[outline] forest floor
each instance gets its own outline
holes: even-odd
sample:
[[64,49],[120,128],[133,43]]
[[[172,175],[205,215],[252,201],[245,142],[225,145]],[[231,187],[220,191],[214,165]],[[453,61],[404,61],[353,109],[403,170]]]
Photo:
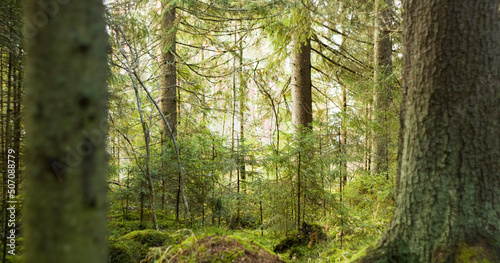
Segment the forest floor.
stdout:
[[[340,235],[334,231],[324,231],[324,237],[313,240],[311,233],[301,233],[293,232],[286,236],[278,236],[266,231],[247,229],[232,230],[214,227],[198,227],[178,229],[167,229],[158,231],[149,229],[145,230],[133,230],[132,228],[142,228],[137,221],[111,222],[110,253],[110,262],[123,263],[142,262],[146,263],[153,262],[267,262],[346,262],[356,253],[378,238],[378,234],[373,235],[373,231],[367,233],[368,228],[372,231],[374,226],[365,225],[366,229],[359,229],[345,232],[341,242]],[[285,243],[285,248],[280,250],[276,248]],[[384,228],[380,224],[377,228]],[[122,235],[123,231],[128,233]],[[376,231],[377,234],[383,231]]]
[[175,216],[162,210],[157,211],[157,231],[149,221],[150,213],[145,211],[142,224],[139,220],[141,213],[134,207],[129,211],[118,205],[111,208],[108,214],[110,263],[203,262],[326,262],[347,262],[358,252],[374,242],[380,237],[389,223],[394,209],[391,181],[359,178],[361,179],[350,182],[344,193],[344,204],[336,206],[335,210],[312,216],[308,224],[302,224],[301,229],[296,230],[293,221],[288,225],[281,226],[270,221],[262,223],[252,215],[252,211],[246,212],[239,223],[240,227],[231,220],[231,216],[217,220],[208,215],[202,218],[195,218],[191,224],[182,221],[175,223]]

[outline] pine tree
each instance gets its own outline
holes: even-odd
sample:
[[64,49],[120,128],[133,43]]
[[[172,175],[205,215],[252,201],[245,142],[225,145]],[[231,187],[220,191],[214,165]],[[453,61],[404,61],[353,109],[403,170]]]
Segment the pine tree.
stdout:
[[387,174],[389,166],[389,152],[390,134],[388,130],[389,126],[389,121],[388,116],[390,101],[390,95],[392,88],[389,79],[392,72],[392,42],[390,33],[391,15],[391,8],[392,0],[377,0],[375,3],[375,21],[374,44],[374,96],[373,100],[374,108],[373,112],[374,118],[374,124],[377,128],[374,130],[374,134],[372,146],[372,174]]
[[310,15],[306,6],[299,5],[294,11],[297,16],[297,20],[295,26],[295,31],[292,36],[292,71],[291,76],[292,98],[292,122],[296,129],[296,134],[301,142],[299,148],[297,175],[297,228],[301,227],[301,210],[305,210],[301,205],[305,200],[301,201],[303,182],[304,167],[300,167],[303,163],[302,159],[307,159],[309,154],[303,151],[304,146],[303,138],[311,129],[313,117],[312,112],[312,95],[311,91],[312,87],[311,78],[311,61],[310,26]]
[[500,262],[500,223],[497,218],[500,213],[500,136],[500,95],[500,29],[498,13],[499,1],[436,0],[432,1],[403,1],[404,17],[404,31],[403,99],[401,121],[399,168],[397,184],[396,211],[390,227],[378,244],[367,251],[367,255],[353,262]]

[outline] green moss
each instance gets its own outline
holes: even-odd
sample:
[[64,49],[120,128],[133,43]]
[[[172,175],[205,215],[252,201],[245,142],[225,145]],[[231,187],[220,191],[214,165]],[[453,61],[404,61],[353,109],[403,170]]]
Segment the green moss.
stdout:
[[227,238],[228,241],[234,240],[242,245],[243,245],[244,248],[249,250],[250,251],[256,252],[259,248],[262,249],[263,249],[273,254],[275,254],[274,253],[270,251],[261,244],[255,241],[251,240],[250,241],[246,239],[236,235],[231,235],[227,236]]
[[175,248],[179,249],[186,250],[194,246],[195,246],[198,241],[199,240],[195,237],[197,236],[192,235],[192,236],[187,237],[180,245]]
[[355,254],[351,257],[350,261],[354,261],[361,258],[366,256],[367,252],[367,248],[370,246],[366,247],[361,250]]
[[282,253],[285,252],[293,247],[298,246],[302,246],[306,245],[308,241],[309,241],[307,236],[301,235],[296,231],[295,230],[292,234],[286,237],[277,244],[274,248],[274,252],[278,253]]
[[211,262],[216,263],[228,263],[237,261],[238,259],[242,257],[245,251],[243,250],[225,250],[227,251],[222,251],[218,256],[211,260]]
[[109,262],[114,263],[132,263],[139,262],[142,258],[147,252],[147,251],[139,242],[130,240],[120,239],[109,239],[109,251],[108,249],[109,256]]
[[172,240],[168,234],[158,231],[149,229],[147,230],[140,230],[131,232],[119,238],[110,238],[109,243],[109,254],[110,262],[122,263],[134,262],[138,262],[145,258],[149,251],[150,247],[158,247],[171,244]]
[[[274,252],[279,253],[283,253],[294,248],[294,247],[307,246],[311,240],[311,235],[316,232],[317,238],[313,241],[317,242],[326,240],[327,236],[323,229],[320,225],[316,224],[310,224],[303,222],[300,231],[294,231],[278,243],[274,248]],[[298,253],[296,256],[299,257]]]
[[[24,237],[19,237],[15,239],[16,244],[15,251],[15,255],[11,255],[8,253],[7,252],[6,258],[6,262],[16,263],[20,263],[25,262],[24,257]],[[12,248],[8,247],[7,246],[7,251],[8,251]],[[3,246],[0,246],[0,249],[3,249]]]
[[163,232],[155,230],[149,229],[145,230],[140,230],[131,232],[123,236],[122,238],[139,242],[139,243],[148,247],[158,247],[162,246],[166,244],[170,244],[171,239],[169,235]]
[[222,236],[206,236],[198,239],[195,235],[191,235],[182,242],[174,247],[152,250],[147,257],[148,262],[161,262],[160,259],[169,260],[176,262],[215,262],[219,263],[234,262],[257,262],[263,258],[270,260],[276,260],[268,262],[281,262],[276,255],[268,250],[260,244],[251,240],[236,235]]
[[309,252],[307,248],[308,247],[300,246],[295,246],[290,249],[290,253],[289,257],[292,258],[301,258],[305,256]]
[[123,235],[132,231],[141,230],[147,229],[152,227],[151,223],[147,222],[148,223],[142,223],[141,225],[140,221],[125,221],[113,219],[108,222],[108,225],[111,235],[118,235],[120,236]]
[[21,263],[25,262],[24,255],[17,255],[13,256],[11,255],[7,255],[6,258],[6,262],[15,263]]
[[455,261],[457,263],[493,263],[489,260],[484,258],[485,253],[484,252],[482,247],[477,247],[469,246],[466,242],[462,242],[459,246],[457,254]]

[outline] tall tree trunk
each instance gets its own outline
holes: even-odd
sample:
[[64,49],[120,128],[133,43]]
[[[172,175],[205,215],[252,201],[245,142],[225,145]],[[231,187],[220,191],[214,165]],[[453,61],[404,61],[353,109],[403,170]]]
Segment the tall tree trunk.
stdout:
[[383,173],[387,174],[389,163],[389,153],[388,149],[390,142],[387,110],[389,110],[390,98],[390,93],[392,89],[390,82],[388,78],[392,72],[392,43],[389,28],[390,28],[392,0],[375,0],[375,19],[374,42],[374,95],[373,102],[374,110],[373,112],[374,120],[373,120],[375,128],[373,132],[372,155],[372,174],[379,174]]
[[292,88],[292,123],[300,129],[303,128],[308,128],[312,123],[312,106],[311,83],[311,69],[310,52],[311,48],[309,39],[301,41],[296,36],[293,41],[292,74],[292,80],[291,84]]
[[[27,58],[26,65],[27,144],[26,191],[24,218],[26,262],[49,263],[55,262],[70,263],[107,262],[107,185],[106,181],[107,167],[106,141],[107,129],[107,99],[106,82],[108,69],[106,36],[103,5],[101,0],[73,1],[58,5],[55,1],[53,8],[59,10],[55,16],[37,0],[26,0],[24,4],[25,10],[25,22],[32,25],[26,39]],[[48,22],[42,25],[31,20],[44,15]]]
[[239,58],[239,72],[238,76],[239,80],[239,107],[240,129],[239,157],[238,159],[240,178],[243,189],[246,179],[245,153],[245,146],[244,148],[245,139],[244,134],[245,114],[244,116],[245,108],[245,102],[247,99],[246,93],[247,89],[246,81],[244,76],[243,67],[243,40],[240,40],[240,44],[239,49],[240,49]]
[[[162,136],[161,135],[162,145],[165,147],[169,138],[174,138],[177,134],[177,86],[176,63],[175,55],[176,49],[176,27],[175,23],[176,16],[174,3],[171,1],[162,1],[161,4],[163,12],[162,24],[161,25],[163,46],[161,44],[163,62],[164,64],[162,68],[162,82],[160,92],[160,106],[161,110],[168,122],[161,122],[161,126]],[[177,224],[179,221],[180,200],[182,188],[182,174],[179,170],[177,181],[178,181],[176,193],[176,212],[175,210]],[[162,163],[162,167],[167,167],[167,163]]]
[[340,134],[340,172],[340,192],[342,192],[347,182],[347,145],[346,147],[347,141],[347,126],[346,128],[347,122],[346,120],[347,116],[347,105],[346,88],[347,87],[343,86],[341,92],[341,112],[342,114]]
[[354,262],[500,262],[500,194],[500,107],[500,29],[497,0],[479,1],[454,0],[412,1],[403,1],[405,23],[403,31],[404,47],[402,123],[398,178],[395,216],[387,232],[375,247],[367,251],[368,255]]
[[365,143],[364,150],[364,168],[367,172],[371,170],[371,150],[370,152],[371,146],[371,133],[372,133],[370,129],[371,111],[371,107],[369,103],[368,102],[365,106],[365,117],[367,121],[366,123],[367,123],[364,135],[365,140],[364,145]]
[[297,228],[300,228],[301,212],[301,183],[302,179],[301,161],[308,158],[306,153],[302,150],[305,146],[301,138],[311,129],[312,121],[311,66],[311,48],[309,35],[310,25],[310,17],[309,10],[304,7],[298,7],[295,11],[300,20],[296,24],[296,31],[292,38],[292,70],[291,75],[292,97],[292,122],[296,128],[296,133],[300,141],[300,147],[298,159],[297,174],[297,215],[296,213]]
[[176,135],[177,127],[177,88],[176,65],[175,53],[176,51],[176,28],[175,21],[176,17],[175,8],[172,2],[169,1],[165,2],[162,1],[163,16],[162,23],[162,39],[163,43],[162,48],[163,65],[162,78],[162,86],[160,90],[160,106],[162,111],[166,117],[170,126],[170,129],[166,123],[162,123],[162,130],[165,140],[171,136],[171,132]]
[[[238,172],[238,203],[237,207],[238,225],[241,221],[240,213],[241,201],[241,189],[245,192],[246,171],[245,160],[245,147],[244,126],[245,120],[244,118],[246,96],[247,88],[243,70],[243,41],[240,37],[238,47],[239,51],[238,56],[238,73],[239,95],[238,99],[239,105],[239,138],[237,158]],[[242,26],[241,21],[239,21],[239,25]]]
[[[232,82],[232,103],[231,108],[232,106],[231,117],[232,117],[231,124],[231,159],[236,163],[237,163],[235,151],[235,126],[236,112],[237,98],[237,94],[236,75],[237,71],[233,71]],[[237,28],[235,24],[234,29],[234,40],[235,46],[238,42],[237,37]],[[230,189],[232,185],[232,183],[233,169],[230,169],[229,173],[229,177]],[[236,56],[234,56],[233,59],[233,69],[236,69]],[[239,182],[239,178],[237,178],[237,182]],[[237,189],[237,192],[239,192],[239,189]]]
[[[364,119],[366,120],[364,138],[364,151],[363,155],[364,169],[367,171],[371,171],[372,147],[373,121],[371,116],[373,110],[372,106],[373,96],[363,98],[362,100],[365,105],[365,114]],[[366,1],[365,12],[363,19],[369,24],[375,24],[374,5],[375,4],[373,0],[368,0],[370,1]],[[366,53],[366,62],[368,66],[374,68],[373,64],[374,60],[374,43],[367,41],[365,45]],[[374,27],[368,27],[366,32],[368,39],[374,39]],[[370,72],[366,72],[366,79],[374,78],[374,72]]]

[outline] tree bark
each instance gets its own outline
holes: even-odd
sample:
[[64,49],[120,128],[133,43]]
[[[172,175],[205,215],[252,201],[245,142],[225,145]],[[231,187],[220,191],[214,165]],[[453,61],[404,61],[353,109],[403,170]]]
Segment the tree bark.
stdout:
[[303,181],[302,175],[301,164],[301,159],[307,159],[303,150],[304,144],[302,141],[304,134],[312,128],[312,120],[311,67],[311,48],[309,35],[310,27],[310,16],[309,11],[306,7],[301,7],[293,10],[300,19],[296,25],[295,32],[292,37],[292,70],[291,75],[292,97],[292,123],[297,128],[295,132],[301,142],[299,148],[297,172],[297,229],[300,228],[301,208],[301,181]]
[[[161,26],[163,43],[162,48],[162,60],[165,65],[162,65],[162,82],[160,92],[160,107],[163,114],[169,123],[163,122],[161,124],[161,128],[162,134],[161,138],[163,147],[170,137],[174,141],[177,134],[177,86],[176,63],[175,57],[176,47],[176,27],[175,23],[176,15],[175,8],[171,1],[162,1],[161,4],[163,12],[162,22]],[[179,224],[180,202],[181,191],[183,187],[182,172],[178,171],[178,183],[176,191],[176,210],[175,212],[176,216],[175,221]],[[168,163],[162,163],[162,167],[167,167]]]
[[238,75],[239,83],[239,107],[240,129],[240,137],[238,159],[239,172],[240,176],[241,183],[243,188],[245,188],[246,177],[245,152],[245,139],[244,134],[245,114],[245,102],[247,99],[247,85],[243,70],[244,70],[243,65],[243,39],[240,39],[239,50],[239,57],[238,55],[239,65]]
[[395,215],[388,230],[376,246],[367,250],[367,255],[353,262],[487,262],[500,262],[500,194],[500,107],[500,30],[497,0],[482,1],[452,0],[403,1],[404,15],[404,30],[403,101],[402,105],[399,166]]
[[[107,92],[106,82],[108,70],[107,52],[109,48],[105,29],[103,4],[101,0],[51,2],[52,7],[43,6],[39,0],[26,0],[24,4],[25,10],[25,22],[29,31],[25,34],[27,54],[26,69],[27,150],[25,211],[23,216],[25,233],[25,262],[47,263],[51,262],[70,263],[107,262],[107,185],[106,181],[107,167],[106,141],[107,129]],[[47,23],[40,23],[40,18],[45,16]]]
[[310,55],[311,47],[309,38],[306,39],[293,36],[293,43],[292,66],[292,79],[291,83],[292,89],[292,123],[299,128],[309,127],[312,123],[312,106],[311,83],[311,66]]
[[341,91],[341,120],[339,148],[340,150],[340,165],[339,169],[340,175],[340,184],[339,191],[342,192],[347,183],[347,119],[346,121],[347,115],[347,91],[345,86],[342,86]]
[[162,2],[162,7],[164,11],[162,22],[162,39],[163,43],[162,48],[163,48],[162,53],[163,61],[162,86],[160,92],[160,106],[170,125],[170,129],[166,123],[162,123],[162,129],[165,142],[167,137],[171,137],[171,132],[176,135],[177,127],[177,89],[176,66],[175,54],[176,50],[176,30],[175,21],[176,17],[175,8],[171,2]]
[[373,110],[375,128],[373,132],[372,157],[372,174],[388,173],[389,159],[389,152],[388,148],[390,143],[390,138],[387,112],[390,104],[390,95],[392,88],[388,78],[392,72],[392,43],[389,30],[390,28],[392,0],[375,0],[375,20],[374,43],[374,95],[373,100],[374,112]]

